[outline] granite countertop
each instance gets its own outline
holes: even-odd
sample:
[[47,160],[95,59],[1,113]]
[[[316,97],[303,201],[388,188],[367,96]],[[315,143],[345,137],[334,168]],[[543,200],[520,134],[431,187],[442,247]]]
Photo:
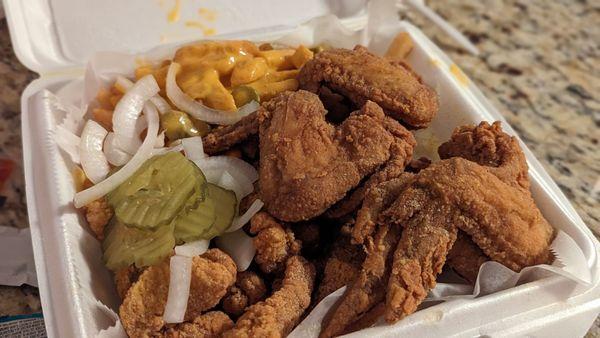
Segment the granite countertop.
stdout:
[[[600,119],[600,92],[598,82],[600,78],[600,4],[594,1],[490,0],[483,2],[476,0],[430,0],[427,4],[470,38],[482,52],[478,57],[464,53],[446,36],[416,13],[402,14],[426,32],[465,72],[504,115],[573,204],[587,225],[600,238],[600,154],[598,150]],[[11,158],[17,163],[9,183],[1,193],[8,198],[0,212],[0,225],[28,227],[25,204],[20,131],[20,92],[36,76],[17,62],[11,47],[6,22],[3,18],[0,25],[0,158]],[[41,310],[36,288],[25,287],[0,287],[0,315],[27,313]],[[600,337],[598,319],[587,337]]]

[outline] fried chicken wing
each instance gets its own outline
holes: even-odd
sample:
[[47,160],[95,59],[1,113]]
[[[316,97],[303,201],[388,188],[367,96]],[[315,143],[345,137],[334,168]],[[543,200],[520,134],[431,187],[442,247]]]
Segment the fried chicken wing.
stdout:
[[264,116],[256,113],[253,113],[244,117],[239,121],[232,125],[218,127],[210,132],[202,138],[204,150],[209,156],[229,149],[233,146],[245,140],[250,136],[258,133],[259,126]]
[[394,150],[402,149],[404,154],[412,154],[414,139],[400,124],[385,115],[379,106],[372,102],[367,102],[360,111],[353,112],[340,126],[335,127],[324,120],[326,112],[317,96],[305,91],[283,93],[263,107],[271,113],[271,119],[260,125],[260,194],[267,210],[276,218],[286,221],[298,221],[310,219],[321,214],[335,203],[344,197],[346,193],[359,184],[362,178],[370,174],[390,159]]
[[281,224],[272,217],[267,212],[260,212],[252,217],[251,222],[250,232],[256,235],[253,240],[256,250],[255,261],[263,272],[268,273],[280,271],[289,257],[299,254],[301,247],[301,242],[295,239],[293,231],[288,227]]
[[225,332],[223,336],[227,338],[236,337],[284,337],[292,330],[310,304],[312,290],[314,285],[315,271],[311,264],[299,256],[293,256],[287,260],[284,276],[280,288],[264,301],[251,306],[237,321],[234,328]]
[[363,46],[356,46],[354,50],[340,49],[331,49],[318,53],[302,67],[298,78],[301,88],[316,93],[323,86],[348,98],[358,106],[362,106],[368,99],[381,106],[389,115],[413,128],[424,128],[429,124],[437,112],[438,108],[438,101],[436,92],[425,84],[417,74],[406,64],[402,62],[392,62],[371,53]]
[[331,252],[325,264],[322,281],[319,285],[316,297],[313,303],[317,304],[328,295],[340,288],[353,282],[357,275],[359,274],[362,263],[365,258],[365,253],[361,246],[352,244],[351,245],[349,236],[340,234],[333,245]]
[[455,242],[457,230],[452,224],[452,217],[448,215],[449,207],[432,203],[405,223],[401,238],[395,252],[390,276],[387,287],[385,314],[386,321],[391,323],[403,318],[407,315],[413,313],[426,296],[429,290],[435,286],[437,276],[441,271],[445,263],[447,253]]
[[321,329],[319,338],[333,337],[344,333],[347,327],[373,308],[376,305],[385,299],[385,287],[389,277],[394,248],[395,248],[400,237],[400,228],[395,226],[380,225],[373,237],[369,237],[366,246],[367,253],[360,272],[355,280],[347,289],[343,296],[331,310],[324,320]]
[[458,231],[457,239],[448,254],[447,261],[448,265],[457,273],[473,285],[476,282],[480,266],[489,259],[483,252],[471,239],[471,238],[462,231]]
[[[478,126],[460,127],[455,133],[451,141],[439,149],[443,157],[457,155],[469,158],[451,157],[418,169],[416,174],[406,173],[389,181],[380,183],[369,190],[358,213],[353,233],[354,240],[359,243],[369,239],[375,228],[385,226],[393,229],[403,227],[402,235],[395,250],[387,286],[385,310],[385,319],[392,323],[415,311],[430,289],[435,286],[435,279],[440,272],[448,256],[456,269],[468,279],[474,280],[480,265],[488,257],[516,271],[528,266],[551,262],[553,258],[549,248],[555,231],[544,218],[532,199],[526,174],[527,167],[516,140],[501,132],[499,124],[490,125],[483,123]],[[325,337],[343,332],[349,320],[341,321],[341,306],[331,312],[332,318],[337,318],[338,330],[332,330],[330,321],[321,331]],[[347,302],[346,297],[356,291],[353,285],[346,293],[341,304]],[[452,252],[459,229],[461,232],[458,244]],[[368,293],[371,298],[381,297],[377,291]],[[344,311],[352,318],[356,312]],[[360,290],[370,290],[366,286]],[[361,308],[356,306],[346,308]]]
[[450,140],[444,143],[439,147],[438,151],[440,158],[445,159],[456,157],[460,157],[487,167],[489,171],[507,184],[519,186],[528,191],[530,186],[528,175],[528,166],[524,155],[520,147],[516,138],[510,136],[502,131],[500,122],[496,121],[491,125],[484,121],[477,126],[473,125],[462,126],[457,128],[453,133]]
[[[168,296],[169,280],[169,259],[159,264],[147,268],[141,275],[136,283],[129,289],[119,311],[123,327],[129,336],[138,337],[146,337],[161,334],[166,328],[162,318]],[[202,255],[194,257],[192,263],[192,276],[190,286],[190,293],[185,318],[187,322],[199,316],[205,311],[215,306],[226,293],[228,288],[234,284],[236,276],[236,265],[228,255],[217,249],[211,249]]]

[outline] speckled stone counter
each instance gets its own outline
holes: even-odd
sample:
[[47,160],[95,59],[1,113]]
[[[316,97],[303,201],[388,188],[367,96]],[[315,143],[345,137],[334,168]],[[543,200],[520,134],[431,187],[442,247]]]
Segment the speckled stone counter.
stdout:
[[[598,144],[600,133],[600,1],[501,0],[439,0],[426,3],[468,36],[482,52],[478,57],[464,53],[447,37],[417,13],[403,14],[422,29],[454,60],[500,110],[571,201],[583,219],[596,235],[600,237],[600,153]],[[11,158],[18,163],[9,183],[1,194],[8,197],[4,208],[0,209],[0,224],[21,227],[27,226],[23,176],[21,165],[20,108],[20,92],[35,76],[18,63],[12,51],[5,20],[0,21],[0,158]],[[16,288],[0,287],[0,315],[39,311],[36,289],[28,287]],[[587,336],[600,337],[598,320]]]

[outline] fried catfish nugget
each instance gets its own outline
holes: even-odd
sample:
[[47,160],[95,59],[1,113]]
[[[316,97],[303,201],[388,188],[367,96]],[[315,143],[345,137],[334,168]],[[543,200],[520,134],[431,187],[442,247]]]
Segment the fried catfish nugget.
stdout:
[[406,64],[402,62],[393,62],[377,56],[371,53],[363,46],[356,46],[354,50],[342,49],[331,49],[318,53],[302,67],[298,78],[301,88],[316,93],[324,86],[348,98],[358,106],[362,106],[368,99],[381,106],[389,115],[413,128],[424,128],[431,122],[438,110],[438,98],[434,90],[425,84],[417,74]]
[[234,337],[284,337],[295,327],[305,310],[309,307],[315,279],[315,268],[301,256],[294,256],[287,260],[283,279],[281,283],[281,287],[265,300],[249,307],[247,311],[238,319],[233,329],[225,332],[223,336],[227,338]]
[[252,305],[261,300],[267,295],[267,288],[263,279],[257,274],[251,271],[244,271],[238,273],[235,285],[229,290],[227,295],[223,298],[222,302],[223,310],[227,313],[234,316],[238,316],[243,313],[247,306]]
[[310,219],[321,214],[336,202],[340,200],[364,178],[390,159],[394,150],[403,149],[405,154],[411,154],[415,139],[407,131],[398,136],[397,130],[406,131],[400,124],[385,115],[378,105],[369,101],[358,111],[353,112],[342,124],[336,127],[328,123],[324,117],[326,112],[317,95],[304,91],[282,93],[260,109],[267,112],[272,117],[260,125],[260,196],[270,214],[279,219],[286,221],[300,221]]
[[289,257],[299,254],[301,249],[301,242],[295,239],[293,231],[287,226],[283,225],[265,212],[259,212],[252,217],[251,221],[250,232],[256,235],[253,240],[256,251],[255,261],[263,272],[270,273],[283,270],[285,263]]
[[169,327],[166,331],[165,336],[167,338],[216,338],[221,337],[222,333],[232,328],[234,324],[232,320],[224,313],[219,311],[210,311],[195,318],[190,322],[178,324],[173,327]]
[[[123,326],[128,335],[132,337],[148,337],[162,334],[166,331],[165,323],[162,318],[168,295],[170,269],[169,268],[169,259],[159,264],[148,268],[141,274],[138,280],[128,291],[119,311]],[[227,290],[236,281],[236,266],[234,262],[228,255],[217,249],[212,249],[201,255],[193,258],[190,291],[185,320],[189,321],[201,315],[203,311],[210,309],[219,303],[220,299],[226,294]]]

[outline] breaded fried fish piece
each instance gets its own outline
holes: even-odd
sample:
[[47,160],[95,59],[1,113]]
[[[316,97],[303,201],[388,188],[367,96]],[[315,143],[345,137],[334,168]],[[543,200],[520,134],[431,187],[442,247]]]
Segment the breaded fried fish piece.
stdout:
[[[132,337],[149,337],[163,334],[166,329],[165,323],[162,319],[167,300],[170,276],[169,260],[168,259],[159,264],[148,268],[141,274],[138,280],[128,291],[119,311],[122,324],[128,335]],[[211,249],[202,255],[194,257],[192,261],[192,276],[190,286],[190,293],[185,317],[185,321],[190,321],[201,315],[203,311],[208,310],[215,306],[226,293],[228,288],[233,285],[236,279],[236,266],[233,260],[226,254],[218,249]]]
[[315,272],[313,265],[300,256],[295,256],[287,259],[284,277],[281,283],[281,287],[265,300],[249,307],[245,313],[237,320],[234,328],[224,333],[223,337],[229,338],[236,337],[284,337],[295,327],[305,310],[309,307],[314,284]]

